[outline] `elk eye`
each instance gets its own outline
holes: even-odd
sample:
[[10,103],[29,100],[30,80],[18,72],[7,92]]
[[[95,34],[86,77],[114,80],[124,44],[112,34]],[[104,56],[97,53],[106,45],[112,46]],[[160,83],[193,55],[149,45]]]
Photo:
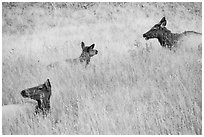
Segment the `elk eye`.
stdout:
[[44,89],[42,88],[44,87],[39,87],[40,90]]

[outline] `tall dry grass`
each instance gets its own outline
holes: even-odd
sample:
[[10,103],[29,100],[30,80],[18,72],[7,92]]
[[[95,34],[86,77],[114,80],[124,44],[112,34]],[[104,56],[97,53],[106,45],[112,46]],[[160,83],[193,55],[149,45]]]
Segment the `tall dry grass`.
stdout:
[[[23,3],[15,7],[10,8],[3,4],[3,31],[2,38],[3,42],[2,53],[3,58],[2,71],[2,105],[15,104],[23,104],[29,101],[22,98],[19,93],[23,89],[43,83],[48,77],[52,83],[51,113],[48,117],[34,116],[27,113],[23,113],[10,122],[3,119],[2,134],[202,134],[202,78],[201,73],[202,64],[197,60],[201,59],[201,52],[197,51],[182,51],[173,52],[162,48],[156,40],[145,41],[141,35],[159,21],[162,16],[166,16],[168,23],[167,27],[174,32],[181,32],[187,30],[192,30],[201,32],[201,21],[202,17],[197,9],[201,8],[201,3],[125,3],[121,4],[117,3],[88,3],[68,3],[59,9],[59,3],[52,6],[39,3],[32,5],[27,5]],[[79,65],[74,66],[64,63],[65,58],[78,58],[81,52],[80,44],[82,40],[88,45],[95,43],[99,54],[93,57],[89,66],[85,68]],[[46,66],[54,62],[58,62],[58,66],[48,70]]]

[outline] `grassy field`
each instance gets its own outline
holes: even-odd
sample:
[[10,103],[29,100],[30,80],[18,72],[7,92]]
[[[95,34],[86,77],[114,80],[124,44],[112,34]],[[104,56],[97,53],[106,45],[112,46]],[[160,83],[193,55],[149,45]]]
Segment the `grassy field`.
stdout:
[[[20,90],[42,84],[48,77],[52,85],[51,108],[51,114],[45,118],[40,117],[42,116],[35,117],[26,111],[19,115],[16,115],[13,120],[7,121],[2,118],[2,134],[202,134],[202,74],[201,51],[190,51],[180,50],[176,52],[172,52],[166,49],[162,48],[157,40],[153,40],[145,41],[142,34],[149,30],[154,24],[158,23],[164,15],[167,20],[167,28],[174,32],[180,33],[187,30],[192,30],[202,33],[202,3],[65,3],[35,3],[31,4],[27,3],[15,3],[13,4],[3,3],[2,10],[2,32],[2,105],[18,104],[22,105],[30,100],[22,98],[20,94]],[[86,68],[79,65],[74,66],[64,63],[64,59],[80,57],[81,52],[81,48],[80,44],[83,40],[86,45],[95,44],[95,48],[100,52],[91,59],[90,65]],[[58,62],[58,66],[48,70],[47,65],[54,62]]]

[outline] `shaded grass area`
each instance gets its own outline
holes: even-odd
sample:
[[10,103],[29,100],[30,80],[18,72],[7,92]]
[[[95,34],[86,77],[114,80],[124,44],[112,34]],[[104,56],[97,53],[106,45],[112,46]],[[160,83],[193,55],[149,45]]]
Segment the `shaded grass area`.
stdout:
[[[2,134],[202,134],[202,64],[197,60],[200,59],[201,53],[196,51],[180,51],[174,52],[161,48],[157,41],[144,41],[142,37],[143,33],[156,23],[160,18],[156,17],[165,15],[170,20],[168,24],[171,29],[175,26],[174,31],[194,30],[199,32],[201,29],[201,19],[200,12],[192,8],[188,13],[186,5],[190,4],[194,7],[199,7],[200,3],[98,3],[90,3],[90,7],[83,3],[66,3],[62,9],[57,3],[47,6],[38,3],[33,5],[28,3],[11,7],[3,5],[3,44],[2,51],[3,55],[2,74],[2,101],[3,105],[12,104],[22,104],[26,102],[19,94],[20,90],[43,83],[48,77],[52,83],[51,113],[48,117],[44,118],[40,116],[35,117],[26,113],[21,115],[13,121],[6,122],[2,128]],[[96,44],[95,48],[99,51],[98,55],[93,57],[89,66],[85,68],[79,65],[74,66],[64,63],[65,58],[76,58],[81,54],[80,42],[85,40],[85,44]],[[47,70],[47,64],[57,61],[59,65],[50,70]],[[169,9],[176,7],[177,11]],[[9,20],[12,22],[10,26],[8,24]],[[22,29],[22,25],[27,27]],[[26,21],[30,19],[33,22]],[[184,23],[186,25],[177,25]]]

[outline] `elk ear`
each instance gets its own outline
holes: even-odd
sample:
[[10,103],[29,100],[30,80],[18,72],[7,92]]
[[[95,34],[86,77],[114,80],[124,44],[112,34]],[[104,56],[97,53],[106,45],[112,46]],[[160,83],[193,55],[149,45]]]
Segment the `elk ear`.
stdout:
[[81,42],[81,47],[83,50],[85,46],[84,42]]
[[161,26],[161,27],[165,27],[167,23],[167,22],[164,16],[159,23]]
[[92,44],[92,45],[88,47],[92,49],[93,49],[95,45],[96,44]]
[[48,78],[47,81],[44,83],[47,89],[50,89],[51,88],[51,84]]

